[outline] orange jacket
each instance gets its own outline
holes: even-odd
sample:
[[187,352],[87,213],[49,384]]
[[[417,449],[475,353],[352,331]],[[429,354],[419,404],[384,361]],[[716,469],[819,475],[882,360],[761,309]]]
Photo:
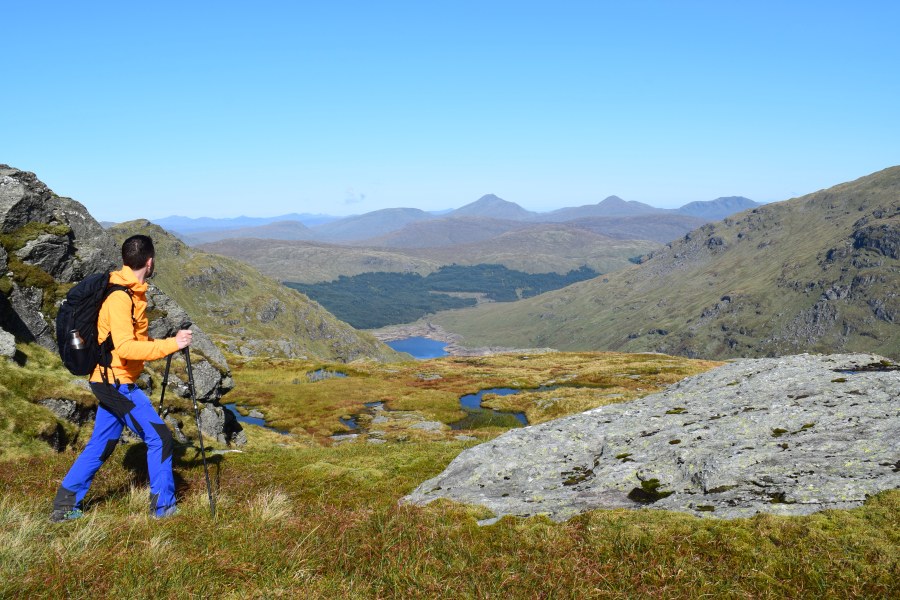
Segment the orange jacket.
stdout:
[[[114,346],[111,365],[108,374],[108,382],[134,383],[143,370],[144,361],[162,358],[178,350],[178,345],[174,337],[161,340],[151,340],[148,335],[148,320],[145,313],[147,305],[146,294],[148,283],[138,281],[130,267],[124,265],[121,270],[110,273],[110,283],[127,287],[133,292],[132,297],[121,291],[112,292],[101,306],[98,319],[98,341],[102,343],[111,333]],[[95,382],[103,382],[103,367],[97,366],[89,380]],[[134,320],[132,323],[132,299],[134,304]]]

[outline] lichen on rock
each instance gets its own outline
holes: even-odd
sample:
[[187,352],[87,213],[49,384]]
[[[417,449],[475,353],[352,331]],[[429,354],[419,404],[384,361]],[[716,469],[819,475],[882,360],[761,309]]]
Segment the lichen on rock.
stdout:
[[423,505],[439,498],[486,506],[497,515],[546,515],[562,521],[581,512],[603,508],[642,508],[675,510],[722,518],[746,517],[760,512],[798,516],[829,508],[848,508],[861,505],[869,495],[900,487],[900,416],[895,403],[900,394],[900,365],[871,353],[844,355],[801,355],[777,358],[739,360],[682,381],[664,391],[629,403],[610,405],[535,426],[512,430],[493,440],[463,452],[440,475],[423,483],[403,501]]

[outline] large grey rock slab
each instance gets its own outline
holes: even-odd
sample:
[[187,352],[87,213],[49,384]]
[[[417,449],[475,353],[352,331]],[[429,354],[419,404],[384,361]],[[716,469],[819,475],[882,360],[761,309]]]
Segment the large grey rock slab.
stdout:
[[509,431],[494,440],[462,452],[440,475],[423,483],[403,501],[422,505],[441,498],[485,506],[498,515],[546,515],[560,521],[585,511],[604,508],[668,509],[721,518],[747,517],[759,513],[802,515],[825,509],[859,507],[869,495],[900,487],[900,376],[897,364],[870,353],[826,356],[802,355],[768,359],[740,360],[687,379],[661,392],[630,403],[607,406],[539,425]]

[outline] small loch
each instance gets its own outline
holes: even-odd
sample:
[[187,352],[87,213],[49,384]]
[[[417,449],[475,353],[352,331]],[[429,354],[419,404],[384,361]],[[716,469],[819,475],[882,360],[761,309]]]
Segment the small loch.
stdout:
[[290,435],[290,431],[281,430],[267,425],[265,420],[266,419],[242,415],[239,411],[236,403],[224,404],[224,408],[231,411],[235,416],[238,422],[240,423],[256,425],[284,435]]
[[528,426],[528,421],[524,413],[499,411],[481,406],[484,394],[493,394],[502,396],[518,394],[523,390],[511,388],[488,388],[473,394],[463,395],[460,399],[461,408],[467,413],[466,417],[449,425],[455,430],[464,429],[474,429],[493,426],[510,428]]
[[387,345],[397,351],[407,353],[419,360],[442,357],[448,355],[446,349],[447,343],[423,337],[410,337],[386,342]]

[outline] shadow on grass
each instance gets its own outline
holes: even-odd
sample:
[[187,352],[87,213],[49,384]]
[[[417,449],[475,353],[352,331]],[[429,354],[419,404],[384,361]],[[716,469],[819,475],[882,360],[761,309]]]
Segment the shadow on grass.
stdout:
[[[130,475],[127,481],[120,485],[108,488],[101,493],[92,496],[88,501],[88,505],[100,504],[114,498],[126,495],[135,487],[149,486],[149,475],[147,461],[147,449],[145,443],[134,443],[129,445],[122,460],[122,466]],[[203,461],[199,448],[188,445],[176,445],[173,454],[173,473],[176,491],[176,498],[182,501],[193,486],[179,471],[201,469]],[[218,455],[211,456],[207,453],[206,461],[210,471],[210,478],[214,494],[218,494],[221,471],[222,456]],[[200,486],[206,485],[201,479]]]

